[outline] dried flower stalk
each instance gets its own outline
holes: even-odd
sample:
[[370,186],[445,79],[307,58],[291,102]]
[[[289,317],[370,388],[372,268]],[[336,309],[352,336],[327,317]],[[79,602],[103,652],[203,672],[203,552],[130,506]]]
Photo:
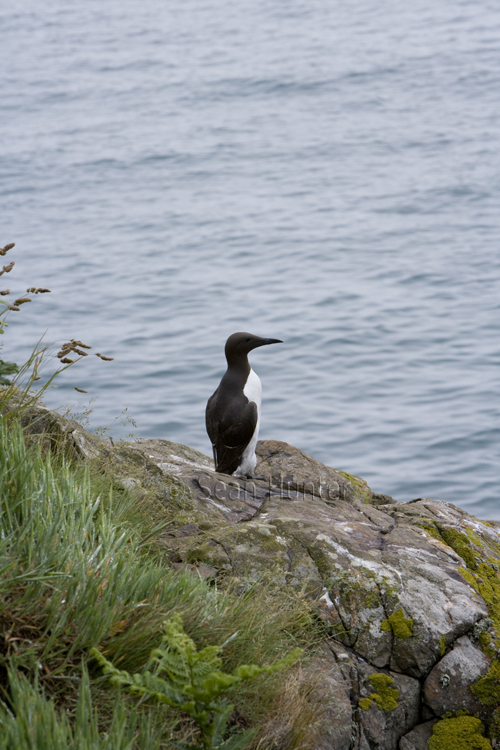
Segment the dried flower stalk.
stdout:
[[0,271],[0,276],[4,274],[4,273],[8,273],[11,271],[15,264],[15,262],[11,262],[10,264],[3,266],[2,271]]

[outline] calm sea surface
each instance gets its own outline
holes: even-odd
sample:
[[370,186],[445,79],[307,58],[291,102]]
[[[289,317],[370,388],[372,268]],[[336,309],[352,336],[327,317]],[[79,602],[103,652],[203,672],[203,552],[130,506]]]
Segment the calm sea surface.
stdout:
[[136,422],[138,435],[167,438],[211,453],[204,425],[204,406],[226,367],[222,349],[228,334],[240,330],[283,339],[285,344],[257,350],[250,357],[264,388],[261,438],[287,440],[323,462],[364,477],[373,488],[403,501],[426,495],[451,501],[484,518],[500,518],[500,5],[486,0],[417,0],[413,2],[260,0],[244,4],[220,0],[182,0],[106,3],[21,0],[1,8],[2,56],[0,67],[0,243],[17,242],[7,258],[17,266],[0,284],[17,295],[33,284],[53,290],[12,314],[1,357],[22,362],[45,330],[47,342],[78,338],[115,360],[107,363],[92,356],[64,374],[46,400],[49,406],[72,405],[81,412],[93,396],[92,427],[110,425],[114,438],[135,429],[119,424],[125,407]]

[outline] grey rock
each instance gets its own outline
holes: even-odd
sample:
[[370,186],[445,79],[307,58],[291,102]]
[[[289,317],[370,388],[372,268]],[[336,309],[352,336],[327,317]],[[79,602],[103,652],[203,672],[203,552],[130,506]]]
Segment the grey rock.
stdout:
[[399,744],[399,750],[429,750],[428,741],[432,735],[432,730],[438,719],[434,719],[418,725],[411,731],[402,737]]
[[319,709],[316,720],[321,727],[315,738],[315,750],[329,750],[333,747],[337,750],[349,750],[351,745],[352,723],[352,708],[350,700],[350,683],[346,681],[332,651],[328,648],[323,648],[310,665],[309,670],[311,674],[315,675],[315,686],[310,695],[310,699]]
[[282,496],[286,495],[291,499],[298,499],[309,496],[320,497],[327,502],[334,502],[338,500],[369,502],[372,495],[370,488],[361,478],[339,471],[320,463],[300,450],[284,442],[278,441],[259,441],[257,453],[258,460],[255,475],[263,475],[268,478],[273,487],[277,488]]
[[373,493],[370,501],[372,505],[378,506],[391,505],[397,504],[397,501],[389,495],[378,493]]
[[483,706],[470,690],[471,685],[488,671],[491,659],[486,658],[481,649],[472,644],[468,636],[461,636],[455,643],[452,650],[443,657],[434,667],[425,681],[423,694],[425,702],[438,718],[447,712],[455,712],[459,710],[465,710],[471,714],[478,715],[482,718],[486,717],[490,711],[487,707]]

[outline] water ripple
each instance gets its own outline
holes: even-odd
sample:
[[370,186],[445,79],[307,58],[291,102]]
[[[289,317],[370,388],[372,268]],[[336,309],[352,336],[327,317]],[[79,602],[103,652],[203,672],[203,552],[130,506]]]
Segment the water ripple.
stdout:
[[[234,330],[249,330],[285,340],[275,351],[254,351],[252,361],[264,384],[262,437],[287,440],[329,464],[364,476],[375,489],[405,500],[421,496],[442,497],[485,517],[500,518],[498,471],[500,409],[499,286],[500,129],[498,104],[500,9],[490,0],[439,5],[422,0],[394,11],[393,6],[362,0],[343,6],[300,0],[290,5],[259,0],[250,6],[206,2],[104,6],[95,0],[75,6],[54,0],[42,11],[32,0],[0,10],[4,41],[4,67],[0,88],[3,109],[0,188],[4,242],[16,241],[15,284],[48,286],[54,293],[23,309],[4,338],[3,358],[21,361],[44,330],[51,341],[76,336],[115,357],[113,364],[90,358],[80,369],[66,372],[46,400],[53,406],[76,401],[75,384],[101,397],[94,403],[93,426],[108,424],[127,406],[142,435],[170,438],[209,452],[203,417],[205,403],[224,370],[223,341]],[[112,434],[126,434],[130,428],[116,426]]]

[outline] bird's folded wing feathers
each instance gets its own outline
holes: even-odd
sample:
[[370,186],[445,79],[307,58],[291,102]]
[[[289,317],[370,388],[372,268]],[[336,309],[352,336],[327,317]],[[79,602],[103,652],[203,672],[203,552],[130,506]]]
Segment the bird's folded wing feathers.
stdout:
[[222,473],[232,474],[238,467],[245,449],[253,436],[257,424],[258,416],[258,410],[255,402],[249,402],[245,408],[240,418],[234,423],[223,431],[214,436],[215,441],[210,434],[212,440],[216,457],[216,470]]

